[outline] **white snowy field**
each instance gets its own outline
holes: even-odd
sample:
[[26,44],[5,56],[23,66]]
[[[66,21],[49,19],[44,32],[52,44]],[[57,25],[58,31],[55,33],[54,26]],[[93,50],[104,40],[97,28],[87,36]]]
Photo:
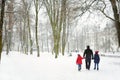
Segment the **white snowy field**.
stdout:
[[0,65],[0,80],[120,80],[120,58],[108,57],[103,57],[101,56],[100,66],[100,70],[99,71],[95,70],[93,70],[93,64],[94,66],[93,60],[91,64],[91,69],[90,70],[86,70],[85,67],[85,63],[83,59],[82,70],[78,72],[76,62],[77,54],[75,53],[70,57],[66,55],[64,56],[60,56],[56,59],[53,57],[55,56],[50,54],[52,53],[41,53],[40,58],[36,57],[36,53],[33,54],[35,55],[29,55],[21,54],[17,52],[10,52],[10,55],[7,56],[3,51],[2,56],[2,61]]

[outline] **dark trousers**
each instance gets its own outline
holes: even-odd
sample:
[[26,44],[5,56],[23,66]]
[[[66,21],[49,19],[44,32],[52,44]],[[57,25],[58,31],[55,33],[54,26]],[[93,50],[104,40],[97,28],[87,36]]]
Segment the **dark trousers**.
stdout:
[[96,69],[99,70],[99,63],[94,63],[94,69],[98,68]]
[[86,69],[90,70],[88,69],[90,69],[91,61],[92,60],[88,60],[84,61],[86,62]]
[[78,64],[78,71],[82,70],[81,69],[81,64]]

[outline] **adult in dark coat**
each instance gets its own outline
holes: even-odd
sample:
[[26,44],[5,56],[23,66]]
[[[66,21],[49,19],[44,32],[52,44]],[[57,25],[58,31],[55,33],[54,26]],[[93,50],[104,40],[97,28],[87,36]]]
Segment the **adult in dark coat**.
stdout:
[[90,46],[87,46],[87,50],[86,48],[83,55],[84,59],[85,57],[86,69],[90,70],[91,60],[92,58],[93,60],[93,52],[90,48]]

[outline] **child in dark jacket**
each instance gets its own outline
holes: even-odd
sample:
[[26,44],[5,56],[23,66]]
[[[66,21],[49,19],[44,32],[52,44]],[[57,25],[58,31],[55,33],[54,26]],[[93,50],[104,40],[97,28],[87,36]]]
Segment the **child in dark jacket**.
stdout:
[[97,67],[97,70],[99,70],[99,67],[100,57],[98,53],[100,51],[95,51],[94,58],[94,71]]
[[76,60],[76,64],[78,65],[78,71],[80,71],[81,70],[82,60],[83,59],[85,58],[81,57],[81,55],[79,53]]

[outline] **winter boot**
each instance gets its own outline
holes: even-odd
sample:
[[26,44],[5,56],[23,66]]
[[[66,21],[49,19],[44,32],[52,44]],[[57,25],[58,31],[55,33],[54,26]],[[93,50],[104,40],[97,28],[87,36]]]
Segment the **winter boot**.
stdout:
[[99,68],[96,69],[99,70]]

